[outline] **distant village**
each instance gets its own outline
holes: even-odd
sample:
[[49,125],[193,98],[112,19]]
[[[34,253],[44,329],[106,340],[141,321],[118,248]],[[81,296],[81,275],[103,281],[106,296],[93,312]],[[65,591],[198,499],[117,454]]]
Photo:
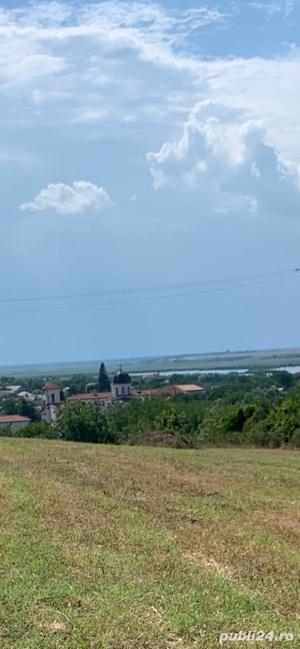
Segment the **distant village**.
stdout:
[[[46,381],[42,390],[29,391],[24,389],[22,385],[8,385],[0,391],[0,405],[3,400],[11,399],[33,406],[43,423],[51,424],[55,422],[59,411],[64,407],[65,403],[77,403],[87,404],[96,403],[101,408],[106,408],[113,403],[125,404],[133,399],[144,400],[164,395],[168,397],[173,397],[177,395],[190,395],[203,393],[205,389],[196,384],[174,385],[168,384],[158,388],[146,389],[135,389],[132,385],[132,378],[121,366],[119,370],[113,377],[111,382],[108,376],[103,362],[99,371],[98,391],[88,391],[70,395],[68,386],[63,387],[52,381]],[[8,428],[13,432],[27,426],[32,420],[28,414],[0,414],[0,431]]]

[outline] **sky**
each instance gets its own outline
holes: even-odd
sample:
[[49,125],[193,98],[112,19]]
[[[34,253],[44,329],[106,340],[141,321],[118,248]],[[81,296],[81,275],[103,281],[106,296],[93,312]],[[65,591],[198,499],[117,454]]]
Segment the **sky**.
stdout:
[[10,0],[0,6],[0,365],[134,357],[200,352],[300,346],[300,273],[293,272],[300,264],[300,55],[299,42],[300,0],[249,0],[133,2],[114,0],[87,2],[26,2]]

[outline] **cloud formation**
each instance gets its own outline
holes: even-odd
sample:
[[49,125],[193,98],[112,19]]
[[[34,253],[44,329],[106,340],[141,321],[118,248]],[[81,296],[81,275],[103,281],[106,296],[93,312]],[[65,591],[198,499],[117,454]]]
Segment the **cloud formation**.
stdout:
[[146,157],[152,177],[154,188],[158,190],[168,186],[180,186],[198,191],[203,198],[217,211],[224,212],[242,211],[253,214],[260,210],[264,212],[300,214],[300,175],[297,166],[284,163],[273,148],[267,144],[262,124],[257,121],[246,119],[243,113],[232,113],[220,106],[204,101],[195,106],[184,125],[181,137],[171,142],[165,142],[158,152],[149,152]]
[[[205,55],[205,37],[213,31],[222,30],[222,38],[247,7],[260,18],[262,4],[277,14],[291,15],[296,4],[290,0],[261,3],[250,0],[242,6],[237,2],[219,4],[217,9],[211,5],[184,9],[169,8],[158,3],[109,0],[91,3],[37,2],[16,9],[0,9],[0,109],[6,120],[2,131],[10,130],[17,142],[27,141],[23,134],[34,128],[33,140],[39,140],[37,156],[51,156],[53,140],[59,151],[65,136],[78,152],[82,141],[82,165],[73,177],[88,177],[96,158],[98,164],[113,167],[113,159],[120,155],[120,142],[124,152],[131,150],[140,161],[148,150],[147,160],[156,189],[166,186],[182,186],[214,196],[213,208],[221,211],[242,209],[254,215],[267,197],[260,194],[270,164],[274,178],[284,195],[288,185],[294,196],[300,159],[297,134],[300,130],[298,104],[300,100],[299,84],[300,58],[297,48],[287,49],[284,55],[264,57],[260,55],[245,56]],[[72,194],[63,204],[64,213],[73,209],[75,187],[58,184],[49,186],[21,209],[42,210],[49,199],[60,202],[60,196]],[[43,149],[44,133],[50,133],[48,148]],[[46,186],[48,169],[37,186]],[[267,160],[261,170],[257,162],[261,157]],[[166,142],[158,151],[158,142]],[[75,203],[75,212],[83,209]],[[133,185],[130,191],[133,195],[137,188]],[[116,193],[120,183],[116,177]],[[62,211],[53,204],[52,209]]]
[[53,210],[60,214],[78,214],[88,209],[97,211],[101,211],[111,203],[108,193],[103,188],[89,182],[81,180],[73,182],[72,186],[62,183],[50,184],[37,195],[32,202],[24,203],[19,207],[23,210],[38,211]]
[[[169,66],[170,64],[177,65],[177,58],[174,52],[174,46],[182,44],[189,35],[197,30],[213,25],[223,24],[226,14],[216,9],[205,7],[182,10],[166,10],[161,5],[147,2],[127,2],[116,0],[81,5],[56,2],[34,3],[19,9],[0,9],[0,34],[4,43],[6,39],[15,46],[16,58],[22,50],[25,57],[46,55],[49,50],[58,45],[64,46],[74,40],[93,39],[97,49],[107,54],[125,49],[136,51],[143,60]],[[182,66],[183,62],[178,56],[178,66]],[[62,55],[60,64],[64,66],[64,59]],[[33,51],[24,51],[25,47]],[[5,50],[3,50],[3,60],[5,56]],[[188,57],[186,64],[189,66]]]
[[[89,4],[57,2],[37,2],[14,9],[0,9],[0,109],[9,122],[11,100],[19,103],[23,110],[13,112],[13,123],[24,122],[45,125],[56,123],[79,124],[78,128],[111,124],[137,123],[173,125],[185,118],[194,104],[206,98],[230,108],[247,110],[249,118],[266,120],[269,141],[288,156],[300,158],[295,129],[299,127],[298,105],[300,98],[298,79],[300,74],[300,56],[296,48],[286,51],[284,55],[264,58],[257,55],[238,57],[230,50],[230,56],[204,56],[203,39],[213,30],[223,30],[229,27],[244,9],[240,6],[238,12],[234,2],[230,4],[231,10],[211,8],[211,4],[182,10],[166,8],[156,3],[111,0]],[[274,7],[290,14],[296,3],[289,0],[260,5]]]
[[250,4],[252,8],[266,12],[269,17],[272,17],[278,15],[283,15],[285,19],[289,17],[292,13],[296,7],[298,0],[269,0],[269,2],[265,2],[257,1],[253,0]]

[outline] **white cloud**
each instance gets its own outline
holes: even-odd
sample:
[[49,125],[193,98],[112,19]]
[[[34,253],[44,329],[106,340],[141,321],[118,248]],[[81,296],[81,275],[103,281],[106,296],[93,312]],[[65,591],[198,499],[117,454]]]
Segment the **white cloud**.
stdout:
[[57,2],[49,2],[37,3],[23,8],[9,10],[5,9],[0,10],[0,32],[3,36],[12,34],[25,36],[41,41],[60,41],[73,38],[94,36],[101,44],[106,37],[107,49],[119,43],[119,47],[126,46],[136,48],[142,45],[142,40],[155,43],[163,42],[172,45],[194,30],[213,24],[223,23],[227,15],[218,10],[205,7],[181,11],[176,9],[166,10],[161,5],[148,2],[129,2],[113,0],[78,6],[76,2],[68,5]]
[[[151,111],[151,122],[168,123],[183,112],[188,112],[193,104],[206,96],[215,102],[229,107],[246,109],[252,118],[268,120],[268,134],[271,143],[280,149],[293,149],[293,156],[300,158],[295,129],[299,127],[298,104],[300,100],[299,80],[300,70],[300,59],[298,51],[289,52],[286,56],[266,59],[257,57],[204,59],[189,52],[189,37],[197,29],[223,26],[228,17],[220,11],[203,6],[183,11],[169,10],[150,2],[122,2],[113,1],[81,5],[54,2],[36,3],[17,10],[1,10],[0,15],[0,63],[1,97],[7,92],[10,98],[13,87],[20,94],[28,100],[28,108],[33,103],[41,107],[41,120],[50,103],[60,106],[60,113],[55,112],[55,120],[86,123],[95,122],[121,122],[123,114],[134,115],[135,120],[144,120]],[[289,12],[291,4],[281,3]],[[66,95],[73,100],[66,103]]]
[[[220,175],[226,173],[232,173],[245,163],[249,152],[249,143],[253,134],[257,133],[259,128],[258,123],[251,121],[239,121],[237,117],[229,119],[221,106],[216,106],[205,101],[197,104],[190,114],[183,126],[183,133],[179,139],[172,142],[165,142],[158,152],[149,152],[146,156],[153,178],[155,188],[159,189],[163,184],[172,184],[180,179],[190,185],[194,185],[198,178],[202,177],[213,168]],[[190,181],[194,176],[194,182]]]
[[196,105],[184,125],[181,137],[173,142],[165,142],[158,152],[149,152],[146,157],[153,180],[154,188],[158,190],[168,186],[180,187],[199,192],[198,197],[211,206],[217,212],[245,212],[252,214],[261,211],[265,213],[300,214],[300,198],[299,171],[296,165],[291,164],[287,165],[281,160],[274,149],[267,144],[264,130],[261,123],[246,119],[243,113],[232,113],[220,106],[205,101]]
[[[0,75],[12,83],[28,82],[42,75],[42,69],[44,65],[44,78],[50,74],[62,72],[67,66],[67,56],[73,44],[77,47],[80,40],[85,54],[84,67],[87,72],[89,65],[89,53],[97,53],[99,63],[99,55],[116,54],[125,50],[135,52],[141,61],[150,62],[158,66],[171,67],[180,70],[193,70],[194,64],[190,57],[176,54],[173,46],[182,44],[187,37],[196,30],[213,25],[222,25],[227,16],[218,10],[205,7],[181,11],[173,9],[168,11],[159,5],[149,2],[128,2],[111,0],[81,6],[56,2],[35,3],[23,8],[9,10],[5,9],[0,10],[0,34],[2,45],[0,49]],[[79,58],[73,56],[70,74],[77,74],[83,63],[79,46]],[[18,63],[22,66],[19,72]]]
[[236,193],[232,192],[233,193],[225,194],[227,193],[220,194],[219,199],[216,203],[215,208],[216,212],[223,214],[242,213],[252,216],[256,215],[258,211],[258,201],[254,196],[250,196],[246,194],[241,194],[237,192]]
[[[182,96],[186,85],[190,89],[189,79],[182,79],[182,72],[193,69],[193,63],[187,55],[178,55],[174,49],[195,29],[222,21],[222,15],[215,11],[201,9],[201,15],[186,12],[166,11],[158,5],[144,2],[120,2],[112,1],[84,5],[56,3],[36,3],[20,9],[0,11],[0,109],[12,123],[26,119],[28,124],[45,126],[77,123],[82,129],[90,125],[96,128],[103,122],[112,124],[137,121],[165,122],[169,115],[182,111]],[[178,91],[179,86],[181,90],[175,103],[171,95]],[[178,75],[171,78],[168,72],[170,68]],[[167,84],[169,89],[168,97],[163,96]],[[13,100],[15,107],[12,114],[10,107]]]
[[40,78],[44,79],[49,76],[61,73],[66,67],[64,62],[61,58],[44,54],[28,54],[22,60],[20,56],[8,62],[2,70],[2,80],[9,85],[26,85],[30,81],[38,80]]
[[[34,137],[39,138],[39,128],[51,128],[62,136],[61,123],[81,137],[88,131],[89,139],[108,138],[107,125],[112,123],[113,137],[118,139],[114,125],[118,124],[124,138],[128,137],[128,148],[147,141],[147,149],[154,148],[148,133],[155,137],[155,142],[166,140],[166,145],[148,157],[156,187],[162,186],[179,175],[186,186],[195,187],[210,174],[210,165],[220,159],[216,149],[223,147],[222,156],[233,175],[240,168],[251,139],[260,127],[263,131],[263,144],[272,148],[276,158],[288,166],[300,165],[300,125],[298,105],[300,101],[300,56],[296,48],[283,56],[265,58],[256,56],[207,58],[195,54],[194,30],[220,29],[228,24],[229,18],[225,11],[211,8],[211,4],[186,10],[167,9],[151,2],[123,2],[112,0],[90,3],[37,2],[18,9],[0,10],[0,108],[10,126],[18,124],[34,127]],[[190,112],[193,105],[203,103],[204,97],[220,108],[208,117],[202,137],[203,157],[196,156],[193,164],[180,167],[180,156],[186,157],[184,146],[189,148],[189,157],[195,145],[194,128],[201,137],[196,116]],[[267,4],[272,11],[279,7],[289,14],[294,3],[289,0]],[[261,173],[253,157],[251,177],[258,179]],[[184,121],[183,138],[174,139]],[[129,128],[132,122],[136,123],[135,133]],[[157,126],[162,130],[156,135]]]
[[[291,51],[284,57],[265,58],[256,57],[202,58],[189,47],[189,40],[196,29],[219,28],[229,23],[227,12],[203,6],[182,11],[166,9],[150,2],[123,2],[112,0],[87,4],[48,2],[37,2],[18,9],[0,11],[0,74],[1,88],[0,99],[11,98],[14,89],[23,111],[27,107],[27,119],[51,121],[51,109],[53,122],[79,123],[81,128],[89,124],[99,127],[100,123],[121,123],[127,120],[174,125],[182,114],[186,115],[194,104],[206,97],[219,104],[247,111],[249,119],[265,119],[268,140],[288,159],[300,160],[300,155],[295,130],[300,130],[298,105],[300,101],[299,77],[300,73],[300,56],[297,50]],[[271,7],[284,7],[287,12],[291,12],[291,0],[260,4]],[[40,108],[39,113],[29,113],[33,103]]]
[[84,123],[97,122],[107,120],[109,116],[109,112],[106,109],[86,108],[83,107],[75,112],[73,119],[73,123]]
[[92,210],[101,211],[110,204],[110,199],[108,193],[101,187],[86,181],[75,181],[71,186],[63,183],[50,184],[37,195],[32,202],[22,204],[20,209],[24,210],[37,211],[53,210],[61,214],[76,214],[88,209]]
[[24,165],[28,166],[32,161],[32,157],[28,154],[21,153],[13,150],[12,151],[6,150],[1,150],[0,148],[0,163],[16,163],[20,165]]
[[290,16],[296,7],[297,3],[298,5],[298,0],[283,0],[282,3],[283,7],[283,11],[284,15],[286,18]]
[[4,8],[0,9],[0,26],[5,26],[16,27],[14,26],[25,27],[46,26],[48,27],[62,24],[71,16],[72,12],[71,6],[68,7],[66,3],[48,0],[44,2],[31,2],[26,6],[21,6],[14,9],[10,9]]
[[300,101],[300,88],[298,82],[300,71],[300,53],[296,50],[288,53],[285,57],[269,58],[254,57],[248,58],[217,59],[210,61],[199,61],[199,68],[206,85],[206,94],[212,102],[217,103],[233,113],[242,111],[250,119],[263,122],[266,140],[284,159],[300,164],[300,154],[298,143],[300,128],[298,105]]
[[273,0],[266,2],[257,1],[253,0],[250,4],[252,8],[263,11],[271,18],[274,16],[279,15],[283,16],[284,18],[288,18],[292,13],[298,4],[298,0]]
[[54,103],[58,101],[62,101],[66,102],[68,99],[73,98],[71,94],[63,90],[46,90],[48,89],[43,90],[35,89],[32,94],[32,101],[35,106],[41,106],[47,104]]

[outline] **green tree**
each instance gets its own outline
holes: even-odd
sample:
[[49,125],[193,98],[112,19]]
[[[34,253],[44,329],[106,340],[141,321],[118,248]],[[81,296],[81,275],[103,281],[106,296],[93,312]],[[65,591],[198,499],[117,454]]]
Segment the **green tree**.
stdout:
[[25,427],[14,432],[14,436],[20,438],[37,438],[35,437],[46,439],[53,439],[58,438],[58,434],[54,427],[48,425],[48,424],[41,422],[36,422],[36,421],[29,424]]
[[24,399],[21,399],[19,405],[18,409],[18,413],[22,416],[29,417],[31,420],[36,421],[40,418],[34,406],[30,403]]
[[15,414],[19,414],[18,408],[19,404],[17,399],[13,397],[9,397],[4,399],[1,401],[1,410],[3,414],[10,415]]
[[113,443],[117,441],[116,436],[109,430],[106,417],[97,404],[85,404],[78,402],[73,403],[66,403],[59,413],[55,427],[59,436],[63,439],[83,442],[102,443]]
[[40,416],[33,404],[25,400],[18,397],[10,397],[3,400],[1,404],[1,409],[4,414],[10,415],[17,414],[22,416],[29,417],[31,420],[36,421],[40,419]]
[[102,362],[100,366],[99,373],[98,382],[98,386],[99,392],[110,392],[111,390],[111,386],[110,382],[104,363]]

